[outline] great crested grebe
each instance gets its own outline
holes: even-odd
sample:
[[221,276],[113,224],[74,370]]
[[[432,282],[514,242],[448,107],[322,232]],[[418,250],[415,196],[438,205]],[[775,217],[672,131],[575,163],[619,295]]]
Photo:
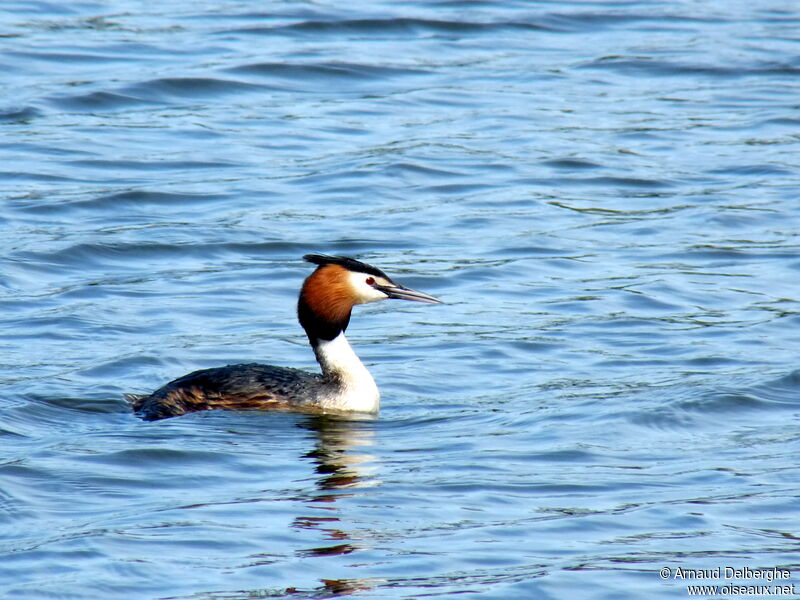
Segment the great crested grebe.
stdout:
[[316,374],[297,369],[261,364],[239,364],[195,371],[172,381],[149,395],[126,395],[135,412],[145,420],[156,420],[197,411],[215,409],[284,410],[304,412],[375,413],[379,407],[379,391],[371,375],[352,349],[344,335],[354,306],[391,298],[430,303],[442,303],[438,299],[395,283],[380,269],[351,258],[311,254],[302,257],[318,267],[303,283],[297,305],[298,318],[307,335],[323,374]]

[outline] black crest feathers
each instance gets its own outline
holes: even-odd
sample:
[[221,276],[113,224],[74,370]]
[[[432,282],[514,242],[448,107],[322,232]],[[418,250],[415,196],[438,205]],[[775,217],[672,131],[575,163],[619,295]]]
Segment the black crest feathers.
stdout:
[[303,259],[319,266],[324,266],[330,264],[339,265],[351,271],[368,274],[384,278],[391,281],[391,280],[384,272],[377,268],[370,265],[349,257],[335,256],[316,254],[306,254]]

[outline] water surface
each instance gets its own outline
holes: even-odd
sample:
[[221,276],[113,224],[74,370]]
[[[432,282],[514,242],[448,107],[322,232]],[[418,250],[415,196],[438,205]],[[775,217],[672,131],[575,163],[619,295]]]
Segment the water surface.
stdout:
[[[0,258],[0,596],[23,599],[143,598],[204,599],[365,597],[370,598],[683,598],[688,582],[658,577],[660,568],[779,567],[798,572],[800,346],[798,177],[800,16],[784,3],[672,2],[374,2],[364,6],[328,2],[56,3],[13,0],[0,9],[2,248]],[[358,308],[347,334],[383,389],[383,409],[378,420],[347,421],[298,415],[211,412],[146,424],[130,414],[121,394],[147,392],[192,369],[253,360],[312,369],[315,365],[294,316],[295,293],[310,267],[299,258],[308,251],[350,255],[380,266],[401,282],[443,298],[444,307],[390,302]]]

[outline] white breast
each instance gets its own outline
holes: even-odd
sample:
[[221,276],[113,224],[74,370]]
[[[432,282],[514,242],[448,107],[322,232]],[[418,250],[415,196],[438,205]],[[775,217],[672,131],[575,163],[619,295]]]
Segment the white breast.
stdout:
[[340,411],[364,412],[373,413],[379,410],[380,395],[377,386],[372,376],[355,353],[342,332],[336,338],[330,341],[321,340],[316,344],[315,352],[322,369],[323,374],[335,378],[340,384],[337,390],[329,396],[321,400],[322,407]]

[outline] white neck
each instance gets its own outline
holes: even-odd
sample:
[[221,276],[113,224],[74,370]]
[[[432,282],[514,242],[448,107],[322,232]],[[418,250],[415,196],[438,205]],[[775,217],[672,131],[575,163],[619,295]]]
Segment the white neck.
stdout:
[[380,395],[376,384],[370,373],[355,353],[342,331],[334,340],[318,340],[315,349],[315,353],[324,375],[332,378],[339,384],[336,393],[322,400],[324,407],[337,410],[359,412],[378,412]]

